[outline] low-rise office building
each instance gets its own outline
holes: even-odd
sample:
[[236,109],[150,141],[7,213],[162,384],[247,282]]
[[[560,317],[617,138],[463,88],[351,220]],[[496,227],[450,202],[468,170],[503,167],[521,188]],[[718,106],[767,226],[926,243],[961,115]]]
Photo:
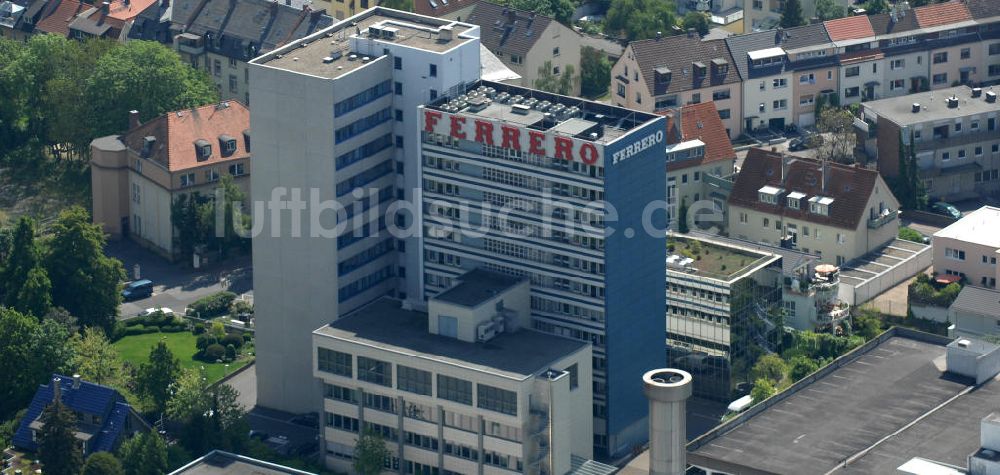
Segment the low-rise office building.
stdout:
[[591,344],[531,330],[529,280],[476,269],[461,277],[458,284],[428,301],[426,309],[417,310],[396,299],[384,298],[313,332],[314,375],[323,382],[322,452],[328,469],[350,472],[358,433],[371,429],[383,437],[391,455],[386,461],[386,470],[402,473],[423,473],[500,475],[514,472],[536,474],[572,472],[575,459],[592,459],[592,355]]
[[863,123],[858,123],[858,130],[868,156],[876,159],[880,173],[887,178],[897,177],[900,172],[899,164],[902,157],[915,156],[919,175],[923,179],[928,195],[932,198],[947,200],[959,200],[994,194],[1000,190],[1000,105],[997,101],[997,90],[957,86],[955,87],[869,102],[862,104]]
[[97,138],[92,143],[91,173],[94,222],[102,225],[104,231],[114,237],[128,237],[170,259],[176,257],[179,250],[175,245],[176,228],[172,220],[172,205],[180,195],[199,194],[206,199],[213,195],[223,175],[231,176],[244,193],[249,192],[250,154],[249,110],[235,100],[184,110],[171,112],[141,124],[137,110],[131,113],[129,130],[122,135]]
[[882,247],[897,237],[899,204],[882,177],[874,170],[784,155],[759,149],[751,149],[736,180],[729,201],[728,229],[730,236],[745,240],[790,246],[815,255],[838,266]]
[[997,260],[1000,255],[1000,208],[984,206],[934,234],[933,245],[933,268],[938,274],[954,275],[964,278],[970,284],[995,289],[1000,272],[998,272]]

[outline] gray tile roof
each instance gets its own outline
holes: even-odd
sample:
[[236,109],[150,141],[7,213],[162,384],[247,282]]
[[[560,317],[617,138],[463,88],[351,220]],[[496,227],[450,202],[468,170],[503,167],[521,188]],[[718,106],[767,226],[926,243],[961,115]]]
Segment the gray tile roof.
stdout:
[[795,49],[827,43],[831,42],[830,38],[825,27],[821,22],[816,24],[793,28],[784,30],[786,34],[785,39],[781,46],[787,50],[791,49]]
[[985,19],[1000,16],[1000,3],[996,0],[967,0],[966,5],[975,19]]
[[951,309],[979,314],[1000,316],[1000,291],[993,289],[989,289],[966,285],[952,304]]
[[[679,35],[657,39],[651,39],[632,42],[630,45],[648,90],[654,95],[676,93],[706,87],[739,82],[739,77],[732,65],[733,58],[726,46],[725,40],[703,40],[697,36]],[[666,83],[656,84],[654,69],[665,67],[671,71],[671,80]],[[695,78],[693,71],[693,62],[701,62],[707,65],[710,70],[704,78]],[[713,59],[723,59],[727,65],[725,74],[719,74],[710,66]]]
[[754,51],[783,46],[778,39],[780,34],[779,30],[770,30],[731,37],[725,40],[734,59],[741,78],[745,80],[750,78],[774,75],[783,72],[785,65],[781,63],[760,68],[751,69],[748,53]]
[[908,12],[894,22],[890,14],[879,14],[869,16],[869,20],[874,30],[877,35],[885,35],[915,30],[919,29],[916,19],[916,15],[912,14],[912,12]]
[[494,3],[484,2],[479,2],[464,21],[473,24],[480,26],[481,41],[490,51],[507,55],[514,54],[524,56],[531,50],[538,41],[543,31],[553,22],[552,18],[524,11],[512,9]]

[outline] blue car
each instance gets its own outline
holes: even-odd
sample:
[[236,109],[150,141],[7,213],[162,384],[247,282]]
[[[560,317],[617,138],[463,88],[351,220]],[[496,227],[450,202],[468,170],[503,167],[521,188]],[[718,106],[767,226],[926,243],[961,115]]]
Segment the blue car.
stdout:
[[935,202],[931,207],[931,211],[934,213],[950,217],[954,219],[962,219],[962,214],[957,208],[950,204],[945,202]]
[[127,284],[122,292],[122,296],[125,301],[130,301],[150,297],[153,292],[153,282],[146,279],[142,279]]

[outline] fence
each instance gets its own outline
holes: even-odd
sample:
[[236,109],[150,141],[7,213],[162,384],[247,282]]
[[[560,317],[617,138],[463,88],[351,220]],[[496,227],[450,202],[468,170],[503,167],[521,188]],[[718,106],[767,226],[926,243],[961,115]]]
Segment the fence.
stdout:
[[896,264],[857,285],[852,285],[842,281],[838,294],[840,299],[852,305],[859,305],[871,301],[877,296],[887,291],[926,269],[932,265],[933,255],[932,246],[925,246]]

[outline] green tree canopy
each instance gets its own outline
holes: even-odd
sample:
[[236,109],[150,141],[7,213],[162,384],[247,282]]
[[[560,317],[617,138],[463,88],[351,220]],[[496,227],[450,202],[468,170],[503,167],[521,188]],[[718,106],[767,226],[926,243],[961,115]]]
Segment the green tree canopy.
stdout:
[[843,6],[835,3],[834,0],[817,0],[816,5],[816,15],[819,19],[824,21],[846,17],[847,13],[846,8]]
[[126,475],[162,475],[168,472],[168,463],[167,448],[163,439],[154,432],[142,432],[125,441],[119,449],[119,455]]
[[887,0],[870,0],[864,5],[868,15],[876,14],[888,13],[890,8]]
[[550,17],[563,24],[569,26],[575,9],[575,4],[570,0],[501,0],[496,3],[509,7],[526,12],[530,12]]
[[800,0],[786,0],[785,5],[780,18],[779,25],[784,28],[789,28],[804,25],[805,23],[801,2]]
[[585,45],[581,50],[581,92],[584,96],[591,97],[598,97],[608,93],[610,84],[610,79],[611,64],[606,54],[599,50]]
[[674,34],[673,28],[677,22],[674,4],[667,0],[614,0],[606,16],[606,28],[608,32],[621,34],[629,41],[654,38],[658,32],[665,36]]
[[773,383],[769,380],[765,378],[761,378],[756,380],[751,391],[751,395],[754,405],[770,397],[777,392]]
[[108,452],[96,452],[88,457],[83,467],[81,475],[126,475],[121,463],[114,455]]
[[147,362],[142,363],[139,369],[136,381],[136,385],[138,394],[150,398],[154,404],[155,409],[159,412],[165,411],[167,402],[170,397],[170,388],[180,374],[180,362],[173,354],[167,346],[161,339],[151,351]]
[[121,262],[104,254],[105,238],[99,225],[91,223],[89,213],[81,207],[72,207],[60,213],[58,218],[52,226],[52,238],[48,244],[49,252],[45,262],[52,289],[52,303],[65,309],[77,318],[82,326],[97,326],[109,333],[115,321],[121,299],[120,286],[126,275]]
[[76,373],[86,380],[95,383],[113,387],[117,389],[123,389],[126,385],[122,379],[124,374],[123,369],[123,364],[117,351],[99,328],[86,328],[81,335],[75,335],[71,340],[75,355],[72,364]]
[[882,333],[882,321],[878,313],[873,310],[866,309],[861,311],[858,315],[853,318],[853,329],[854,333],[862,337],[866,340],[869,340],[876,337]]
[[704,13],[696,11],[690,11],[684,15],[682,22],[683,27],[685,31],[693,29],[701,36],[704,36],[708,34],[710,28],[710,24],[708,15]]
[[780,356],[773,354],[768,354],[762,356],[757,360],[752,369],[751,373],[753,380],[766,379],[776,386],[782,382],[788,372],[788,368],[786,363]]
[[38,435],[38,457],[42,464],[44,473],[55,475],[77,475],[83,463],[83,457],[75,435],[77,421],[73,411],[68,408],[60,401],[55,401],[44,410],[40,419],[42,427]]
[[571,65],[566,65],[564,70],[556,75],[551,61],[545,61],[543,65],[538,68],[538,78],[534,81],[534,86],[539,89],[545,91],[565,95],[571,95],[577,82],[579,77],[575,75],[575,68]]
[[361,475],[377,475],[382,473],[384,461],[390,454],[382,437],[370,429],[366,429],[357,441],[355,448],[355,458],[353,467],[356,472]]
[[15,309],[40,318],[46,315],[51,308],[51,282],[44,268],[40,266],[36,266],[30,270],[25,281],[18,294]]
[[803,355],[799,355],[792,358],[789,364],[789,375],[793,381],[797,381],[814,372],[819,369],[819,364],[814,360]]
[[[28,278],[28,274],[39,264],[39,250],[35,238],[35,224],[31,218],[22,216],[18,221],[12,233],[9,255],[3,264],[2,279],[0,286],[3,292],[2,304],[17,308],[19,295]],[[43,316],[36,314],[37,318]]]
[[53,373],[66,371],[73,354],[73,348],[66,344],[69,334],[66,327],[52,320],[40,321],[9,308],[0,307],[0,374],[5,375],[0,380],[0,421],[5,419],[28,404],[38,385],[47,383]]

